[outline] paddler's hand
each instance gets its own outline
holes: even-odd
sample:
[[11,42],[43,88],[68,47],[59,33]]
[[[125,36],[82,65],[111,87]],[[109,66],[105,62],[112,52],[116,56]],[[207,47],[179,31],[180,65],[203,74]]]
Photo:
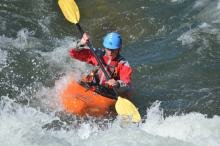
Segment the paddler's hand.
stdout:
[[84,45],[88,44],[88,43],[90,39],[90,37],[88,33],[86,32],[85,32],[82,37],[80,41],[80,44]]
[[117,87],[118,89],[119,85],[119,84],[115,79],[111,79],[105,82],[109,87]]

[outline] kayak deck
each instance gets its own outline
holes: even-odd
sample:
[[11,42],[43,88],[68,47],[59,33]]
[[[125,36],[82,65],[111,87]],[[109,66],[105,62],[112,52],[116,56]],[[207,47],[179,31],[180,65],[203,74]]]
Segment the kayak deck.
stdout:
[[71,113],[78,116],[83,116],[87,115],[91,116],[100,117],[108,115],[111,110],[114,109],[114,108],[116,101],[115,99],[111,99],[101,95],[91,90],[84,87],[77,82],[75,81],[71,81],[67,86],[61,93],[60,97],[61,103],[63,107],[66,112]]

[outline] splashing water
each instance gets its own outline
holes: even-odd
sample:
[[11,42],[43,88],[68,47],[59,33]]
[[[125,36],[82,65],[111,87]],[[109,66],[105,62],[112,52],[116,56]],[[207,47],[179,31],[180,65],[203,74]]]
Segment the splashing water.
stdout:
[[[40,146],[45,145],[62,146],[96,146],[111,145],[125,146],[129,145],[136,146],[220,146],[219,87],[219,50],[220,30],[219,25],[220,15],[220,0],[197,0],[193,1],[181,0],[172,0],[166,1],[162,0],[132,1],[114,3],[106,1],[84,1],[79,2],[83,28],[88,29],[93,37],[94,42],[100,41],[104,32],[119,30],[123,36],[123,54],[128,60],[132,60],[131,64],[134,68],[134,85],[138,93],[134,98],[134,102],[142,112],[143,122],[138,125],[130,123],[124,123],[120,118],[99,120],[89,117],[85,119],[79,119],[75,116],[62,114],[62,108],[59,102],[59,94],[71,79],[79,80],[82,74],[87,73],[92,67],[67,56],[69,49],[76,44],[77,35],[73,25],[66,22],[58,9],[56,2],[41,0],[29,0],[28,2],[16,0],[9,2],[4,0],[0,6],[0,116],[0,145],[9,146],[16,145],[27,146],[31,145]],[[91,6],[95,9],[87,9]]]
[[1,129],[0,134],[0,141],[1,145],[53,145],[92,145],[118,145],[122,146],[127,144],[134,145],[148,145],[152,146],[159,145],[163,145],[168,146],[173,145],[188,146],[186,145],[195,146],[205,145],[210,146],[218,146],[220,141],[219,139],[220,131],[218,124],[220,121],[220,116],[215,116],[212,118],[208,118],[204,115],[197,113],[192,113],[184,115],[163,117],[163,111],[159,109],[161,103],[156,102],[148,109],[145,123],[140,124],[139,126],[131,124],[124,124],[116,119],[113,123],[109,123],[107,129],[100,129],[99,126],[91,121],[85,121],[75,129],[76,128],[71,128],[68,130],[61,129],[57,131],[52,129],[50,130],[42,129],[43,125],[54,120],[58,120],[60,118],[51,113],[47,114],[35,109],[27,106],[23,107],[6,97],[1,97],[0,112],[0,119],[1,117],[0,126]]

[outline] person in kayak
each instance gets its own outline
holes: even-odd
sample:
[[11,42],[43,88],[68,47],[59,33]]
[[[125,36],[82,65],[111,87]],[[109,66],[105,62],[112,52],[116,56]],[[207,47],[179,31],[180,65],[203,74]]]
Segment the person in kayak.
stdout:
[[120,34],[116,32],[112,32],[107,34],[104,38],[103,43],[104,49],[94,49],[94,50],[97,55],[101,60],[104,66],[104,67],[112,79],[106,80],[105,74],[102,72],[101,68],[98,67],[98,63],[95,57],[92,52],[87,45],[90,39],[90,37],[88,33],[84,33],[81,39],[77,42],[76,47],[70,49],[69,53],[71,57],[90,64],[94,66],[95,66],[95,68],[89,75],[82,79],[83,82],[89,84],[90,87],[95,87],[96,92],[97,91],[101,91],[98,93],[102,93],[104,92],[111,97],[115,96],[113,89],[113,86],[117,88],[119,92],[119,95],[122,96],[128,97],[131,92],[131,86],[132,68],[126,59],[120,55],[120,53],[122,46],[122,39]]

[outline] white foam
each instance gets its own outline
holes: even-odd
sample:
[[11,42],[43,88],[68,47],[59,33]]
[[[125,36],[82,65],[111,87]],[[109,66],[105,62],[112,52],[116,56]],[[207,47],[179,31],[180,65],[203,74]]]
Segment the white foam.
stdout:
[[40,106],[44,109],[49,111],[53,111],[54,112],[63,110],[59,99],[62,92],[67,86],[67,85],[70,81],[75,80],[75,81],[80,80],[80,75],[82,75],[78,72],[69,72],[64,76],[60,78],[60,79],[55,82],[55,86],[53,87],[46,87],[42,86],[36,94],[36,98],[41,102],[36,104],[38,104],[38,106]]
[[34,32],[32,31],[30,31],[26,28],[21,29],[19,32],[18,30],[17,37],[13,42],[13,46],[16,48],[22,49],[22,50],[27,48],[31,48],[32,46],[36,46],[37,44],[36,38],[33,39],[35,40],[31,40],[31,39],[34,34]]
[[35,144],[31,141],[35,139],[36,139],[40,140],[40,136],[44,135],[44,134],[41,128],[41,124],[45,122],[50,121],[51,117],[38,111],[35,109],[27,107],[22,107],[6,97],[1,97],[0,112],[0,130],[1,128],[0,135],[0,145],[10,146],[11,145],[31,145]]
[[[145,124],[143,124],[142,129],[148,133],[149,133],[156,136],[169,137],[175,138],[182,141],[194,144],[199,146],[203,145],[210,146],[218,146],[220,143],[220,128],[218,124],[220,122],[220,118],[219,116],[215,116],[212,118],[208,118],[204,115],[199,113],[193,113],[185,114],[178,116],[170,116],[166,118],[163,118],[163,114],[161,112],[158,107],[158,104],[152,106],[149,111],[152,111],[146,114],[150,114],[148,119],[147,117],[147,119]],[[157,118],[160,117],[162,118]]]
[[51,130],[47,131],[41,128],[43,125],[59,118],[51,114],[46,114],[33,108],[22,106],[18,104],[6,97],[2,97],[0,107],[0,145],[8,146],[15,145],[22,145],[20,146],[29,145],[53,145],[57,146],[62,145],[66,146],[71,145],[97,146],[110,145],[108,146],[115,145],[123,146],[132,145],[136,146],[143,145],[153,146],[158,145],[169,146],[173,145],[184,146],[219,146],[220,142],[219,138],[220,134],[220,126],[219,128],[220,116],[215,116],[212,118],[207,118],[206,116],[199,113],[193,113],[177,116],[173,115],[165,118],[163,116],[163,111],[159,107],[160,103],[156,102],[148,109],[146,122],[137,127],[137,125],[129,124],[123,125],[123,122],[116,120],[111,124],[109,124],[107,129],[99,129],[96,123],[92,122],[88,122],[83,123],[76,129],[74,128],[67,131],[63,130]]
[[205,22],[200,25],[199,26],[201,32],[204,32],[210,34],[220,34],[220,30]]
[[37,46],[41,45],[41,43],[37,38],[33,37],[34,33],[35,33],[34,31],[30,31],[26,28],[23,28],[17,32],[17,34],[16,38],[10,38],[4,35],[0,36],[0,47],[6,49],[15,49],[13,48],[17,49],[14,51],[21,50],[25,50],[31,48],[33,48]]
[[50,27],[51,20],[51,16],[45,16],[47,17],[43,16],[44,17],[39,20],[38,21],[39,27],[40,25],[44,33],[49,34],[47,35],[51,35],[50,32],[50,31],[48,27]]
[[180,3],[186,1],[184,0],[171,0],[171,2],[174,2],[172,3],[176,2]]
[[8,38],[4,35],[1,35],[3,36],[0,36],[0,47],[3,48],[10,48],[11,44],[12,44],[13,40],[12,38]]
[[193,29],[191,29],[185,32],[179,37],[178,36],[177,40],[182,42],[182,45],[190,45],[194,43],[195,42],[197,42],[197,40],[202,39],[204,40],[202,41],[204,45],[203,46],[204,48],[208,47],[209,43],[208,45],[208,40],[205,39],[207,38],[202,38],[202,36],[200,36],[200,32],[208,33],[209,34],[220,35],[220,30],[216,28],[210,24],[206,22],[201,23],[198,27],[197,27]]
[[220,1],[218,1],[217,8],[218,9],[220,9]]
[[[213,1],[204,0],[206,1],[204,2],[201,0],[197,0],[196,3],[198,3],[202,2],[201,8],[202,7],[204,7],[200,12],[198,15],[198,18],[203,21],[208,22],[212,24],[220,23],[220,10],[219,8],[220,2],[219,0]],[[195,7],[196,8],[197,8],[196,4]],[[200,5],[199,6],[200,8]]]
[[3,68],[7,66],[7,52],[6,51],[2,51],[0,48],[0,70],[1,72]]
[[46,62],[49,63],[50,66],[58,68],[63,71],[61,72],[78,71],[84,72],[87,71],[89,69],[87,64],[82,62],[75,59],[73,59],[69,56],[69,52],[70,48],[74,47],[76,43],[77,42],[72,40],[74,39],[70,37],[65,37],[64,39],[60,40],[55,40],[58,42],[54,42],[59,46],[55,48],[54,48],[52,52],[39,52],[45,59]]
[[210,0],[197,0],[194,5],[194,8],[197,8],[205,6],[209,1]]
[[190,30],[184,33],[178,38],[177,39],[177,40],[182,42],[182,46],[183,45],[191,44],[196,41],[196,39],[193,34],[194,34],[195,30]]

